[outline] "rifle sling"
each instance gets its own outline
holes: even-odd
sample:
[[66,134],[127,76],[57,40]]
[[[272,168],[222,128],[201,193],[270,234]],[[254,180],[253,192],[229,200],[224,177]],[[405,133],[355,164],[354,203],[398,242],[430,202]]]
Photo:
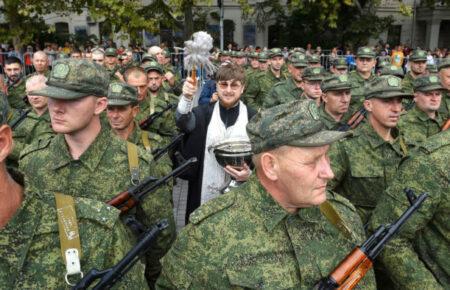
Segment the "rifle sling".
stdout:
[[140,177],[139,166],[138,149],[136,145],[130,142],[127,142],[127,150],[129,167],[131,179],[132,185],[136,185],[140,182],[139,175]]
[[142,131],[141,135],[141,139],[144,147],[147,151],[151,152],[152,149],[151,146],[149,138],[149,132],[147,131]]
[[400,135],[399,140],[399,142],[400,148],[405,156],[409,155],[408,154],[408,150],[404,140]]
[[65,278],[67,284],[71,285],[68,279],[68,275],[80,274],[83,278],[83,274],[81,271],[80,260],[82,253],[79,232],[74,200],[72,196],[65,195],[60,193],[55,193],[55,198],[57,211],[59,235],[61,252],[67,271]]
[[326,218],[329,222],[330,222],[345,236],[350,239],[356,240],[354,236],[352,231],[345,225],[341,217],[335,209],[330,203],[329,201],[324,201],[319,207],[319,208],[321,212]]

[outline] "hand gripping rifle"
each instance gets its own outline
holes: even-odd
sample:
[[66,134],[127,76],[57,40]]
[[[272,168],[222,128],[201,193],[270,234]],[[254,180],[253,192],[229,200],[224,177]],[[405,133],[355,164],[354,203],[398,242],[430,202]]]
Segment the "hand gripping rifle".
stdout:
[[161,186],[167,183],[168,179],[175,178],[190,168],[198,160],[194,157],[192,157],[181,164],[181,165],[165,176],[159,179],[152,176],[147,177],[140,183],[130,188],[126,191],[122,192],[118,194],[112,199],[106,203],[115,207],[121,211],[121,214],[124,214],[134,207],[149,193],[155,190]]
[[340,126],[337,130],[338,131],[347,131],[351,129],[355,129],[364,119],[366,115],[367,112],[364,107],[362,107],[352,115],[348,122],[345,124]]
[[320,290],[343,289],[353,289],[371,268],[375,259],[380,253],[388,242],[396,235],[402,226],[421,205],[428,196],[428,193],[423,193],[417,197],[416,197],[411,189],[405,189],[405,192],[410,203],[410,207],[401,215],[397,221],[390,225],[383,225],[377,228],[377,229],[360,247],[356,247],[347,257],[343,259],[335,269],[330,273],[328,277],[320,281],[316,288]]
[[141,121],[139,125],[142,130],[148,130],[148,129],[153,122],[164,114],[165,112],[170,110],[176,106],[173,104],[168,104],[163,110],[156,112],[155,112],[148,117],[142,121]]
[[120,280],[134,265],[139,259],[150,247],[152,243],[161,231],[168,227],[168,220],[163,220],[153,227],[149,228],[144,234],[141,240],[114,266],[105,270],[100,271],[94,268],[90,270],[84,278],[73,287],[73,290],[77,290],[86,289],[92,285],[95,281],[99,280],[97,284],[93,288],[94,290],[101,289],[108,289]]
[[152,151],[153,159],[156,161],[160,159],[165,153],[170,151],[177,147],[178,144],[183,140],[184,134],[185,133],[181,133],[173,138],[170,144],[169,144],[162,148],[158,148]]

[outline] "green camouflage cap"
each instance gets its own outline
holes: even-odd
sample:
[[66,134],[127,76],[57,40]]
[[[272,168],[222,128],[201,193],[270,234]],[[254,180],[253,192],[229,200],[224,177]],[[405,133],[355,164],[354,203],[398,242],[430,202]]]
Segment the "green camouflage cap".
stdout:
[[303,54],[307,53],[306,52],[306,50],[305,49],[300,47],[297,47],[291,50],[294,52],[299,52]]
[[323,67],[307,67],[303,72],[302,78],[306,80],[315,81],[322,81],[327,74],[327,73]]
[[9,106],[6,95],[0,92],[0,125],[7,123],[9,112]]
[[171,53],[169,49],[167,48],[166,48],[162,50],[162,54],[167,58],[170,58],[171,57]]
[[246,53],[242,51],[236,51],[235,53],[235,57],[241,58],[242,57],[246,57]]
[[340,58],[336,58],[333,62],[333,66],[338,69],[341,68],[348,68],[348,66],[345,58],[339,57]]
[[378,59],[380,63],[382,62],[387,63],[385,62],[390,63],[391,63],[391,57],[389,56],[380,56]]
[[286,103],[264,110],[258,112],[256,116],[251,119],[247,126],[247,131],[251,144],[253,153],[256,154],[278,148],[282,146],[309,147],[314,147],[328,145],[351,134],[350,132],[330,131],[326,130],[324,124],[321,120],[319,111],[316,103],[310,100],[296,100],[291,102]]
[[100,97],[106,97],[110,78],[109,72],[102,66],[89,60],[81,59],[82,60],[72,59],[63,59],[55,61],[45,88],[35,91],[34,94],[41,96],[46,96],[52,98],[66,100],[76,99],[92,95]]
[[142,56],[141,62],[148,61],[156,61],[155,57],[152,55],[148,53],[144,53]]
[[427,76],[421,76],[414,79],[413,84],[414,91],[426,92],[430,91],[439,90],[444,90],[444,87],[442,87],[439,77],[436,75],[429,75]]
[[396,76],[402,78],[404,77],[404,72],[402,68],[394,65],[385,65],[380,71],[380,73],[382,76],[387,75],[391,75]]
[[288,59],[289,59],[289,63],[290,63],[295,67],[307,67],[308,65],[306,55],[299,52],[295,52],[291,54]]
[[391,62],[390,61],[382,60],[378,63],[378,67],[381,68],[389,67],[391,64]]
[[272,50],[271,48],[269,52],[270,54],[270,58],[277,56],[283,56],[283,53],[281,49],[279,48],[272,48]]
[[308,58],[308,62],[309,64],[316,63],[320,63],[320,56],[316,54],[311,54],[313,55],[309,55]]
[[368,47],[362,47],[358,48],[356,57],[359,58],[374,58],[376,57],[376,53],[375,52],[372,48]]
[[109,47],[111,48],[107,48],[105,51],[105,56],[110,56],[114,57],[117,56],[117,50],[115,48]]
[[379,98],[384,99],[396,97],[411,97],[412,95],[402,90],[402,79],[395,76],[389,75],[381,76],[377,78],[370,82],[367,88],[367,93],[365,99],[375,98]]
[[225,51],[221,51],[220,54],[220,55],[225,56],[230,56],[230,52],[226,50]]
[[260,54],[259,52],[258,61],[261,62],[267,62],[269,58],[269,56],[267,52],[261,52]]
[[133,87],[124,83],[118,82],[114,82],[109,85],[108,92],[108,105],[115,106],[124,106],[132,104],[137,104],[138,100],[137,95],[138,95],[137,90]]
[[427,59],[427,52],[423,50],[419,49],[417,49],[413,51],[409,57],[409,60],[414,62],[417,61],[426,61]]
[[441,69],[450,67],[450,57],[448,57],[440,59],[440,61],[438,66],[438,70],[442,70]]
[[236,51],[232,50],[234,51],[231,51],[229,55],[231,56],[229,57],[236,57]]
[[427,72],[434,73],[438,73],[438,69],[436,65],[434,64],[427,64],[426,69],[429,71]]
[[324,79],[321,84],[321,88],[322,92],[334,91],[351,89],[352,86],[349,80],[348,75],[344,74],[342,75],[332,75]]
[[165,73],[164,72],[162,67],[157,61],[153,60],[146,63],[141,66],[144,70],[147,73],[151,71],[156,71],[160,73],[161,74]]
[[252,52],[248,53],[247,57],[250,58],[258,58],[259,56],[260,55],[256,52]]
[[59,53],[57,57],[57,59],[67,59],[71,57],[67,54],[63,53]]

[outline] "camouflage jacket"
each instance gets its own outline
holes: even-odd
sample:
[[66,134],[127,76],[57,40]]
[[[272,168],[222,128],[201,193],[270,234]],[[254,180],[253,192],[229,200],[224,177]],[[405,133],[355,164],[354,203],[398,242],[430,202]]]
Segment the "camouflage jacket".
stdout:
[[[8,91],[8,97],[7,95],[8,102],[11,107],[11,108],[20,110],[21,109],[25,109],[31,107],[23,100],[26,95],[25,78],[22,78],[16,85],[9,88]],[[8,85],[7,81],[3,84],[8,87]]]
[[177,71],[175,67],[169,62],[163,66],[164,73],[170,72],[174,74],[175,80],[174,86],[170,86],[167,80],[163,80],[163,87],[166,91],[171,93],[175,95],[179,95],[182,93],[181,88],[182,84],[181,82],[182,78],[181,74],[179,70]]
[[286,79],[286,75],[282,72],[279,78],[274,75],[271,69],[268,69],[267,71],[260,74],[254,74],[251,82],[247,83],[247,86],[242,97],[245,104],[255,109],[258,109],[262,107],[264,99],[266,95],[273,86],[277,83]]
[[[13,217],[4,228],[0,229],[0,284],[2,289],[72,289],[66,284],[64,276],[66,269],[61,253],[57,214],[54,196],[50,194],[39,194],[26,192],[24,200]],[[79,224],[79,230],[81,245],[81,269],[85,274],[93,268],[101,270],[114,266],[130,249],[132,245],[126,235],[126,231],[119,218],[119,211],[101,202],[85,198],[75,198],[76,213]],[[144,267],[139,261],[124,277],[117,285],[117,289],[147,289],[147,285],[144,276]],[[75,283],[79,277],[75,275],[70,279]]]
[[48,110],[42,115],[38,116],[34,111],[30,111],[27,116],[13,131],[14,147],[12,154],[7,157],[16,161],[19,159],[20,153],[27,145],[39,139],[45,139],[50,137],[55,134],[51,127],[51,123],[50,116]]
[[[143,101],[139,103],[140,111],[136,117],[135,120],[139,123],[146,119],[152,114],[156,112],[161,111],[166,108],[170,104],[177,104],[179,99],[175,96],[166,92],[162,89],[160,89],[156,97],[151,96],[149,91],[147,97]],[[156,119],[150,127],[150,131],[158,134],[162,136],[169,137],[173,136],[177,130],[175,123],[175,115],[174,110],[168,110],[163,115]],[[175,98],[177,98],[176,103],[173,103]]]
[[450,289],[450,261],[449,256],[450,234],[449,222],[450,218],[450,193],[449,189],[450,173],[450,130],[431,136],[422,144],[416,154],[402,163],[397,177],[380,200],[371,219],[370,228],[375,229],[379,224],[389,223],[398,218],[409,204],[404,193],[404,188],[412,188],[417,195],[425,191],[430,195],[424,202],[417,213],[412,216],[411,220],[406,223],[398,235],[388,243],[381,256],[381,260],[388,270],[392,280],[396,283],[397,289],[417,289],[418,285],[423,289]]
[[277,83],[272,87],[263,100],[263,108],[268,108],[291,101],[299,99],[303,92],[302,88],[297,87],[291,76],[287,80]]
[[375,207],[379,198],[395,177],[401,160],[407,153],[405,149],[406,146],[397,130],[394,142],[386,142],[374,131],[370,124],[366,123],[359,126],[354,132],[353,136],[347,139],[333,144],[330,149],[329,154],[333,171],[335,175],[334,179],[329,182],[328,187],[349,199],[356,208],[364,224],[368,221],[371,212]]
[[411,73],[411,71],[408,71],[402,81],[402,89],[406,92],[413,93],[413,83],[414,79],[415,79]]
[[436,118],[434,119],[429,118],[427,114],[415,106],[400,118],[398,126],[404,136],[405,140],[408,144],[416,144],[420,143],[424,141],[429,137],[436,134],[441,131],[441,128],[445,121],[441,114],[438,111],[436,114]]
[[438,111],[442,116],[444,119],[445,120],[449,119],[450,117],[450,95],[449,91],[444,91],[442,94],[441,106],[440,107]]
[[[100,133],[86,151],[76,161],[71,157],[63,134],[58,134],[53,138],[36,142],[29,146],[22,152],[19,162],[19,169],[24,173],[27,186],[34,192],[47,192],[54,193],[58,192],[77,197],[88,197],[105,202],[132,186],[131,176],[129,167],[126,142],[113,135],[108,129],[102,128]],[[175,235],[174,219],[172,209],[172,193],[169,187],[165,186],[147,196],[135,210],[136,218],[147,226],[155,225],[159,220],[166,218],[170,224],[169,228],[160,234],[155,247],[149,253],[153,258],[153,265],[159,268],[159,259],[169,248]],[[153,156],[141,148],[138,148],[140,181],[149,175],[160,177],[170,172],[171,168],[164,164],[150,162]]]
[[[336,121],[325,109],[324,103],[323,102],[319,108],[319,110],[321,121],[325,124],[325,128],[328,130],[336,130],[340,127],[345,125],[347,123],[343,121]],[[344,115],[343,119],[344,121],[344,117],[345,117]]]
[[363,102],[365,98],[366,90],[366,86],[378,76],[372,74],[368,79],[364,79],[356,70],[349,73],[349,82],[350,82],[352,86],[351,91],[351,95],[352,97],[350,102],[349,113],[351,115],[362,107]]
[[[288,214],[267,192],[254,175],[240,187],[203,205],[191,215],[190,222],[182,232],[167,255],[162,259],[163,271],[157,282],[157,289],[253,289],[257,288],[278,289],[311,289],[322,278],[326,276],[353,247],[365,238],[361,222],[353,206],[345,199],[337,195],[329,195],[329,202],[351,231],[351,238],[344,235],[324,217],[318,207],[304,208],[296,214]],[[375,289],[374,275],[370,271],[360,284],[363,289]]]

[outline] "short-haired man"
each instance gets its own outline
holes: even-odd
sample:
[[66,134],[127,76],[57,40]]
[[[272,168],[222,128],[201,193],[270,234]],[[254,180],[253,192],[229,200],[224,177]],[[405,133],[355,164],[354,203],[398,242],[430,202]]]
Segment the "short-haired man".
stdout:
[[303,95],[302,93],[301,98],[313,100],[317,105],[319,107],[321,103],[321,99],[322,93],[321,86],[322,80],[326,77],[327,73],[323,67],[307,67],[303,72],[303,82],[302,86],[303,90]]
[[[166,256],[162,259],[163,271],[157,282],[158,289],[224,289],[247,288],[288,289],[311,289],[335,267],[352,249],[354,245],[362,242],[365,238],[363,227],[358,215],[349,201],[339,195],[325,192],[327,183],[333,176],[327,154],[329,144],[344,137],[348,133],[325,130],[315,103],[308,100],[298,100],[260,111],[247,125],[247,131],[251,142],[256,173],[244,184],[202,206],[191,215],[190,223],[183,231]],[[330,220],[330,216],[321,210],[326,207],[337,215],[345,226],[346,230],[338,229]],[[372,270],[360,282],[361,289],[376,289]]]
[[409,56],[409,61],[410,71],[406,73],[406,74],[402,82],[402,86],[406,92],[407,91],[412,94],[414,90],[413,81],[418,77],[427,75],[426,65],[427,61],[427,52],[423,50],[419,49],[415,49]]
[[308,67],[322,67],[321,63],[321,59],[320,55],[316,54],[310,54],[312,55],[308,55]]
[[330,158],[335,177],[329,182],[329,188],[349,199],[356,208],[363,222],[367,223],[372,211],[375,207],[379,198],[396,175],[401,160],[409,153],[397,127],[402,109],[402,98],[411,96],[402,91],[401,79],[393,76],[385,76],[371,82],[367,92],[364,106],[367,111],[367,122],[357,127],[353,132],[353,136],[335,144],[330,151]]
[[240,100],[245,84],[245,76],[243,68],[235,64],[230,63],[220,66],[216,74],[216,81],[218,97],[218,102],[206,104],[193,108],[192,98],[197,88],[192,83],[192,79],[188,78],[183,87],[183,94],[178,105],[176,116],[176,123],[179,129],[187,135],[181,151],[184,158],[197,157],[197,166],[184,176],[189,182],[186,216],[186,222],[192,212],[203,203],[218,196],[223,185],[233,177],[238,181],[245,181],[251,172],[247,165],[239,169],[228,166],[224,169],[219,165],[209,147],[230,138],[248,138],[245,129],[248,122],[256,112],[249,108]]
[[443,88],[438,76],[434,75],[428,76],[420,76],[413,80],[414,92],[414,107],[401,117],[398,126],[408,144],[417,144],[425,141],[429,137],[434,135],[440,132],[443,125],[446,120],[438,111],[441,105]]
[[[79,198],[71,199],[62,195],[31,191],[28,187],[24,188],[23,177],[17,172],[6,167],[6,159],[13,149],[12,129],[6,124],[8,112],[8,105],[4,96],[0,96],[0,254],[1,258],[0,269],[0,286],[5,289],[69,289],[67,278],[72,284],[80,280],[80,273],[72,274],[65,277],[67,271],[65,260],[61,253],[72,247],[78,250],[78,261],[80,265],[80,270],[85,273],[92,269],[107,269],[119,262],[131,247],[125,228],[119,218],[119,211],[107,205],[103,202],[87,198]],[[131,287],[138,289],[147,289],[143,266],[139,261],[123,278],[119,283],[119,288]],[[70,244],[63,244],[60,238],[65,237],[66,233],[59,233],[58,228],[70,231]]]
[[322,103],[319,109],[322,121],[324,122],[325,126],[328,130],[336,130],[345,124],[346,119],[351,99],[351,86],[347,74],[341,75],[334,75],[327,77],[323,80],[321,85],[322,95]]
[[8,102],[12,109],[21,110],[28,108],[25,92],[25,80],[23,76],[22,63],[20,59],[16,57],[12,56],[6,58],[4,65],[5,77],[2,82],[3,91],[7,96]]
[[[171,169],[157,163],[153,163],[151,155],[137,147],[137,156],[130,150],[128,143],[114,136],[111,132],[100,120],[100,115],[107,107],[107,92],[109,81],[109,75],[105,68],[86,60],[63,59],[57,61],[53,67],[47,86],[43,89],[34,92],[34,94],[48,97],[48,106],[53,130],[58,134],[53,138],[34,143],[23,150],[19,162],[19,169],[24,173],[27,186],[37,192],[61,193],[77,197],[87,197],[104,202],[150,175],[158,177],[166,174]],[[157,193],[149,195],[142,201],[141,206],[136,212],[138,220],[146,226],[152,226],[165,217],[171,225],[159,235],[155,245],[149,252],[148,257],[152,257],[152,261],[147,263],[146,276],[150,283],[157,276],[160,266],[158,260],[170,246],[175,234],[171,198],[171,193],[161,188]],[[133,164],[133,160],[137,160],[137,164]]]
[[123,81],[123,77],[119,71],[120,68],[117,55],[117,49],[110,47],[105,50],[104,57],[104,65],[107,70],[110,74],[111,81]]
[[243,100],[247,105],[256,108],[254,109],[261,108],[263,104],[264,98],[269,90],[277,83],[284,80],[287,78],[282,69],[284,62],[283,51],[279,48],[274,48],[269,51],[270,56],[269,61],[269,69],[263,74],[259,74],[254,77],[251,82],[249,82],[243,96]]
[[350,106],[349,113],[352,114],[361,109],[363,105],[364,100],[366,93],[366,89],[370,82],[377,78],[373,70],[374,70],[376,63],[376,54],[373,48],[367,47],[361,47],[357,49],[356,60],[356,70],[349,73],[349,78],[352,85],[351,93],[352,97]]
[[442,96],[441,106],[439,110],[440,114],[446,119],[450,119],[450,57],[448,57],[441,59],[441,60],[438,67],[438,72],[441,82],[442,87],[443,86],[444,90]]
[[250,52],[247,56],[247,57],[249,61],[249,66],[246,70],[246,76],[249,77],[250,75],[260,71],[259,68],[259,63],[258,58],[259,54],[256,52]]
[[77,49],[75,49],[70,53],[70,57],[73,59],[82,59],[82,54],[80,50],[76,48]]
[[334,60],[333,60],[331,68],[330,66],[330,71],[332,74],[339,75],[347,74],[348,72],[348,65],[345,58],[343,57],[339,57]]
[[260,52],[258,58],[259,66],[259,70],[262,72],[266,72],[268,70],[269,66],[269,54],[266,52]]
[[92,61],[102,66],[104,65],[104,61],[105,57],[104,52],[102,49],[94,49],[92,52]]
[[32,59],[34,70],[35,68],[35,73],[31,75],[43,75],[46,77],[50,76],[49,75],[49,62],[47,54],[43,51],[38,51],[33,54],[33,59]]
[[303,87],[303,81],[302,76],[305,69],[308,65],[306,59],[306,55],[297,52],[290,55],[288,59],[288,68],[290,75],[286,80],[275,84],[270,90],[267,94],[263,101],[263,107],[267,108],[284,103],[294,100],[299,99],[303,92],[302,85]]

